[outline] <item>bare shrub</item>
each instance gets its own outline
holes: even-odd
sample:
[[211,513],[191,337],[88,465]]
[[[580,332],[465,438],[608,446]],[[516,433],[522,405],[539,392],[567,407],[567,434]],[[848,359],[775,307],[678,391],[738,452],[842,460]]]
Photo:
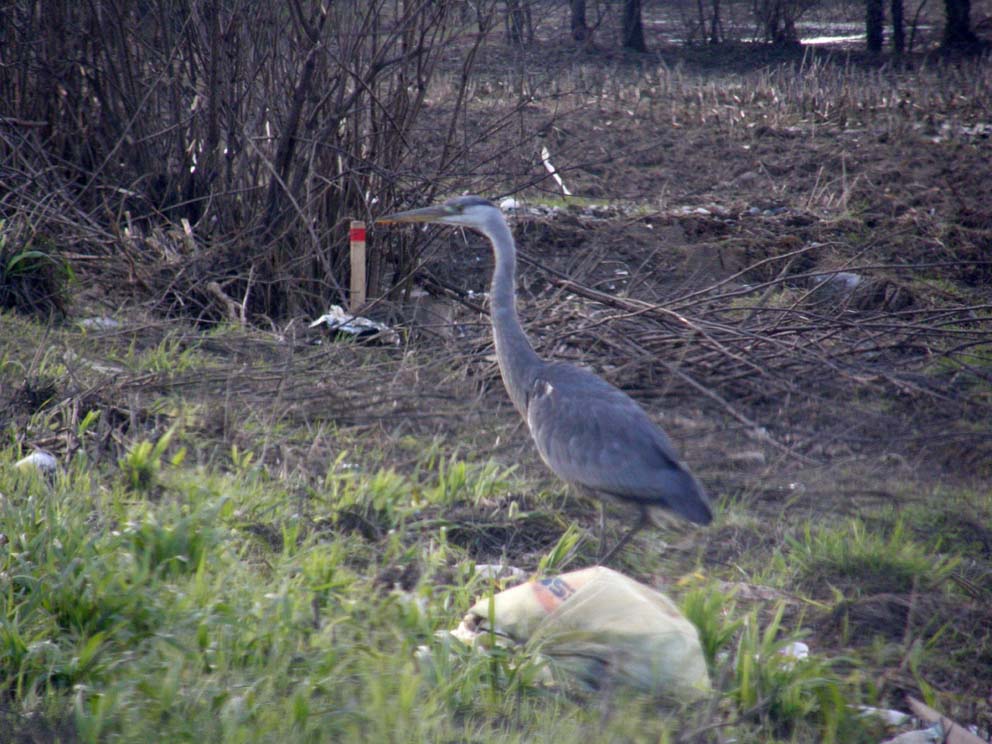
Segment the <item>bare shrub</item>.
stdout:
[[[121,286],[150,283],[172,299],[172,310],[215,316],[205,285],[214,281],[227,295],[248,300],[251,313],[275,316],[315,311],[344,298],[348,258],[336,247],[345,243],[347,218],[367,215],[372,195],[388,203],[400,188],[422,188],[452,168],[452,135],[438,158],[424,158],[414,134],[441,56],[464,30],[452,3],[382,0],[323,3],[316,0],[263,4],[234,0],[159,0],[43,5],[25,1],[8,3],[9,21],[0,27],[0,87],[3,109],[0,161],[7,175],[0,187],[0,215],[27,211],[35,222],[49,221],[66,242],[84,245],[88,258],[116,257],[101,269],[120,272]],[[460,41],[469,66],[483,33]],[[464,102],[465,76],[448,114],[454,123]],[[480,29],[492,14],[482,7],[477,15]]]
[[799,37],[796,26],[800,17],[807,11],[816,4],[816,0],[754,0],[754,16],[765,41],[775,44],[799,44]]

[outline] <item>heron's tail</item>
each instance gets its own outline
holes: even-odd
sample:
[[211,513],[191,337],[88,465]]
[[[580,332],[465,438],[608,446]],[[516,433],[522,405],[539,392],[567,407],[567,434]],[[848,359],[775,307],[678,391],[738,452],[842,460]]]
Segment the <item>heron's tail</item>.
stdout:
[[[713,512],[709,497],[700,482],[687,470],[683,467],[666,471],[665,507],[670,513],[674,513],[692,522],[703,525],[709,524],[713,518]],[[657,521],[657,515],[658,509],[648,509],[653,521]]]

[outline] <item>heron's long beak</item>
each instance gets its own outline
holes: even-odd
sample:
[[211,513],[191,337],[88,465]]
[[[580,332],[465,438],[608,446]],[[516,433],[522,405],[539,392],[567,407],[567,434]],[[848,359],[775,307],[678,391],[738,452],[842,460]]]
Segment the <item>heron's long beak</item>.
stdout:
[[452,216],[442,206],[433,206],[431,207],[422,208],[390,214],[376,219],[375,224],[404,223],[412,223],[435,222],[446,216]]

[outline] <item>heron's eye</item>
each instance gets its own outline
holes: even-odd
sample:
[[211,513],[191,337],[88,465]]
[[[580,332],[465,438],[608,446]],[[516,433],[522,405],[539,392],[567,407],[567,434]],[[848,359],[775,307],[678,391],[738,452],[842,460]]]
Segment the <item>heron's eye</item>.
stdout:
[[450,205],[444,205],[444,211],[448,214],[454,215],[459,212],[456,206]]

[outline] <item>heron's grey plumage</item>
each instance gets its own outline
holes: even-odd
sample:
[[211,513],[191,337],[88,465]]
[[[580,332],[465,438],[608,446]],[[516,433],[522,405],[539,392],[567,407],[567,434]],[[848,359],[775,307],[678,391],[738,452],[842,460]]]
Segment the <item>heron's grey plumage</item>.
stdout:
[[491,318],[497,358],[504,384],[516,409],[526,421],[541,458],[561,479],[581,489],[633,503],[641,508],[642,519],[610,553],[617,551],[646,520],[649,513],[660,508],[702,525],[712,521],[712,510],[704,488],[682,463],[668,437],[627,394],[587,370],[571,364],[544,361],[535,353],[520,324],[515,301],[516,250],[512,235],[498,207],[476,195],[453,199],[440,206],[399,213],[379,219],[383,222],[431,222],[467,226],[482,232],[491,241],[496,259],[491,286]]
[[629,396],[586,370],[568,364],[546,364],[533,383],[527,406],[528,425],[542,459],[562,480],[645,506],[665,508],[691,521],[706,524],[713,517],[700,485],[680,461],[668,437]]

